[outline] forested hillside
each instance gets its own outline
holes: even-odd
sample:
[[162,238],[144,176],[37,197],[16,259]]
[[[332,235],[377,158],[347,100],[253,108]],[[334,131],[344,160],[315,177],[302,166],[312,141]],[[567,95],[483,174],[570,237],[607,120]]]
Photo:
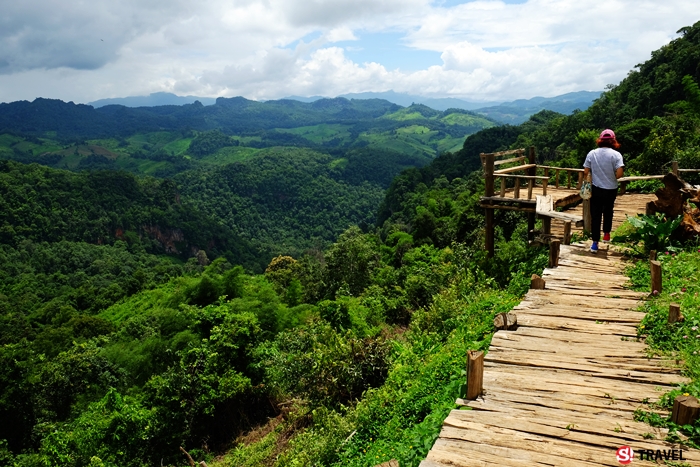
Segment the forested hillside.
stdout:
[[[528,287],[529,277],[547,262],[542,250],[528,246],[525,219],[513,211],[498,211],[496,256],[488,259],[483,250],[483,216],[478,204],[483,187],[478,153],[533,144],[540,158],[554,164],[579,166],[601,128],[612,127],[619,135],[630,169],[661,171],[671,158],[698,167],[700,22],[603,95],[590,109],[567,117],[551,112],[540,112],[523,125],[489,128],[468,136],[461,151],[442,155],[423,167],[407,169],[391,181],[374,226],[369,206],[381,199],[381,190],[409,156],[374,157],[379,153],[359,146],[340,153],[309,148],[255,148],[253,136],[229,135],[223,129],[191,133],[191,141],[174,143],[193,165],[167,180],[109,171],[73,172],[7,160],[0,165],[2,233],[0,276],[0,428],[0,464],[23,466],[109,466],[188,465],[179,447],[212,466],[373,466],[393,458],[405,466],[417,466],[436,438],[443,419],[463,390],[465,351],[489,347],[494,313],[510,311]],[[388,124],[424,119],[455,118],[419,106],[381,114]],[[12,158],[19,143],[28,157],[40,156],[46,136],[5,135]],[[241,265],[247,240],[268,252],[263,275]],[[113,139],[114,149],[172,141],[166,132]],[[181,230],[176,250],[197,253],[185,261],[167,252],[164,229]],[[301,248],[297,241],[317,241],[316,248]],[[276,247],[295,255],[271,255]],[[338,127],[329,127],[329,136],[338,137]],[[249,106],[243,99],[228,104]],[[372,126],[357,134],[372,135]],[[90,149],[91,141],[74,147]]]

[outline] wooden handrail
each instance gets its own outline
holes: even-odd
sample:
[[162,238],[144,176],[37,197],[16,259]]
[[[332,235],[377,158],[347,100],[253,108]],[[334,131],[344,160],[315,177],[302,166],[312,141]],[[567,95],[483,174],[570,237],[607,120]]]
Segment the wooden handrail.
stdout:
[[531,180],[549,180],[549,177],[543,176],[538,176],[520,175],[516,175],[505,173],[500,173],[496,172],[495,174],[494,172],[494,177],[515,178]]
[[499,174],[504,174],[537,167],[536,166],[536,164],[525,164],[523,165],[517,166],[504,169],[502,169],[494,171],[494,175]]
[[618,183],[623,183],[632,181],[647,180],[662,179],[666,176],[664,175],[649,175],[645,176],[634,176],[622,177],[618,179]]
[[562,167],[550,166],[539,165],[536,167],[540,168],[558,170],[562,170],[576,172],[583,172],[584,170],[585,169],[573,168]]
[[496,161],[494,163],[496,166],[505,164],[510,163],[519,162],[523,161],[527,159],[525,156],[522,156],[518,157],[507,159]]

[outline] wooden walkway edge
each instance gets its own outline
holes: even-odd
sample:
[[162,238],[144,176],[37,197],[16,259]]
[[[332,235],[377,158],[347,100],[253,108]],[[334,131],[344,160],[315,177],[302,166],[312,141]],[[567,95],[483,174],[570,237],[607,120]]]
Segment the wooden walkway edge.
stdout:
[[[636,311],[643,294],[625,289],[626,277],[621,273],[624,263],[622,256],[602,245],[597,256],[588,251],[588,244],[562,245],[559,267],[545,270],[546,290],[530,290],[513,312],[517,314],[518,329],[496,332],[485,359],[484,394],[475,401],[457,400],[462,409],[452,411],[445,421],[439,437],[420,467],[476,466],[619,466],[615,451],[622,446],[631,446],[637,453],[632,465],[658,465],[654,462],[640,460],[638,454],[642,450],[681,450],[680,446],[665,442],[666,431],[634,420],[633,413],[637,408],[649,409],[643,401],[654,401],[677,384],[686,381],[673,361],[647,357],[645,344],[637,340],[637,328],[644,315]],[[700,466],[700,451],[683,448],[684,465]]]

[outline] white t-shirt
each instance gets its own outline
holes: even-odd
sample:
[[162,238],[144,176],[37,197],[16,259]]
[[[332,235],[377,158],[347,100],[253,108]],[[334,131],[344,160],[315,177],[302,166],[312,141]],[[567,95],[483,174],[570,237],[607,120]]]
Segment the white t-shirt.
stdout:
[[592,184],[597,187],[605,189],[616,189],[618,186],[616,175],[617,169],[624,166],[622,155],[617,151],[613,149],[605,147],[601,147],[589,152],[582,167],[591,169],[592,180]]

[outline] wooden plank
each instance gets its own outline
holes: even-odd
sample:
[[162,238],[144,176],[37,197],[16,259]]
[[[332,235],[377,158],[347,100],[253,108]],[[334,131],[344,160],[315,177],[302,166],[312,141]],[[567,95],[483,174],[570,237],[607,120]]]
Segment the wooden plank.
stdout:
[[523,165],[502,169],[495,171],[494,170],[494,174],[506,174],[510,173],[524,170],[536,167],[536,164],[523,164]]
[[[644,441],[640,433],[649,432],[656,432],[657,436],[664,436],[664,430],[659,430],[639,422],[625,420],[626,413],[616,417],[603,414],[596,416],[584,414],[568,415],[559,410],[537,407],[534,411],[518,409],[523,405],[508,406],[513,412],[511,417],[504,411],[496,412],[482,409],[473,411],[453,410],[445,421],[445,425],[454,429],[466,429],[473,431],[489,433],[484,427],[502,428],[494,431],[496,435],[500,431],[509,431],[529,433],[544,440],[560,439],[567,441],[577,441],[604,448],[615,447],[637,441]],[[662,441],[649,439],[649,447],[663,445]],[[452,432],[458,436],[462,433]]]
[[521,179],[528,180],[548,180],[548,177],[541,176],[519,175],[515,175],[507,173],[502,173],[501,171],[497,171],[494,173],[494,177],[505,178]]
[[494,164],[495,166],[511,163],[519,162],[523,161],[527,159],[525,156],[519,156],[521,157],[517,157],[506,159],[495,161]]
[[662,179],[666,176],[664,175],[648,175],[644,176],[634,176],[622,177],[618,179],[618,182],[626,182],[642,180],[647,180]]
[[[518,330],[500,330],[493,335],[484,364],[483,394],[474,401],[456,400],[473,410],[454,410],[445,421],[441,434],[422,465],[428,467],[464,465],[513,466],[555,466],[567,459],[566,465],[619,465],[613,453],[619,446],[627,444],[638,449],[670,449],[674,446],[663,441],[667,432],[633,420],[634,411],[640,407],[649,410],[643,401],[656,402],[669,388],[691,380],[679,374],[679,360],[648,356],[645,343],[637,337],[637,327],[645,315],[636,310],[645,294],[627,289],[629,280],[622,274],[624,257],[612,247],[602,249],[598,255],[591,255],[586,244],[560,245],[559,267],[544,269],[545,290],[530,290],[514,309],[518,315]],[[613,226],[619,225],[627,214],[633,215],[644,210],[644,204],[654,195],[623,195],[618,198]],[[554,210],[563,198],[572,203],[577,193],[553,189],[545,207],[539,198],[532,206],[537,211]],[[697,450],[683,449],[689,465],[700,465],[700,455]],[[580,204],[567,215],[582,217]],[[635,465],[654,465],[636,458]],[[557,225],[557,232],[563,232],[563,226]]]
[[534,210],[535,200],[517,199],[510,198],[492,197],[481,197],[479,201],[490,201],[507,202],[511,202],[518,203],[524,205],[532,205]]

